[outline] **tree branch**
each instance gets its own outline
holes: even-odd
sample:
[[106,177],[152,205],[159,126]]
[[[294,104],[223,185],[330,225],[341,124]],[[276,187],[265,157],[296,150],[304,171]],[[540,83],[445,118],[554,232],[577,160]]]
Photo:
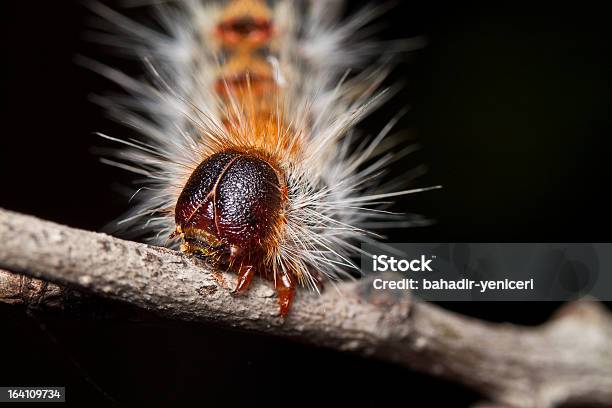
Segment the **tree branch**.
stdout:
[[21,305],[32,308],[56,309],[61,307],[65,302],[64,296],[65,290],[61,286],[48,282],[22,275],[9,272],[4,270],[0,270],[0,303],[15,305]]
[[[568,402],[612,404],[612,319],[599,303],[586,301],[565,305],[548,324],[533,328],[484,322],[443,310],[432,304],[418,302],[403,291],[375,291],[369,279],[339,284],[340,292],[328,290],[320,296],[304,292],[299,293],[288,317],[284,320],[279,317],[275,292],[269,283],[256,279],[246,295],[237,296],[231,294],[235,276],[211,270],[205,263],[170,250],[122,240],[103,234],[75,229],[0,209],[0,268],[55,283],[60,292],[62,287],[73,288],[147,309],[166,318],[213,323],[256,332],[287,337],[315,345],[333,348],[387,361],[460,382],[481,392],[493,405],[516,407],[548,407]],[[18,278],[7,272],[0,274],[0,291],[16,290],[6,283]],[[20,296],[20,302],[28,302],[29,296]]]

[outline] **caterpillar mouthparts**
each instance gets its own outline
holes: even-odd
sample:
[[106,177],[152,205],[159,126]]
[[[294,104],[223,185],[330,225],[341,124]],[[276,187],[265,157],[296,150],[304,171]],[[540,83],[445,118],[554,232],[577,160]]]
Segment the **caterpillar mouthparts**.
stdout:
[[378,236],[367,227],[368,223],[390,224],[404,217],[382,209],[388,198],[423,190],[397,190],[398,181],[386,185],[379,180],[389,164],[415,149],[394,149],[397,144],[381,145],[397,119],[387,123],[376,137],[358,140],[355,124],[387,99],[386,90],[377,90],[389,69],[386,57],[350,78],[345,73],[374,55],[387,56],[384,47],[372,47],[372,42],[357,35],[357,31],[379,13],[377,7],[366,8],[344,22],[337,17],[339,1],[240,0],[218,1],[186,0],[156,7],[165,32],[159,32],[128,19],[100,4],[93,5],[93,11],[114,27],[98,35],[108,43],[109,31],[115,46],[147,61],[152,78],[139,81],[95,62],[87,65],[123,86],[130,95],[99,99],[118,118],[143,132],[143,141],[111,139],[127,145],[110,164],[141,174],[146,179],[134,197],[137,204],[119,224],[129,231],[144,231],[155,241],[205,259],[215,266],[237,273],[236,293],[247,289],[255,273],[273,282],[278,293],[280,316],[288,314],[296,287],[303,286],[320,292],[324,281],[334,281],[360,271],[352,259],[361,252],[357,241],[376,242]]

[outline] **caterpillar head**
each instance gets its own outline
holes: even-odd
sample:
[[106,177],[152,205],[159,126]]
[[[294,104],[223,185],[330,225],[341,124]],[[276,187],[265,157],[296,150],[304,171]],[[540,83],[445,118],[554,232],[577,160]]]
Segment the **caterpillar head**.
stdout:
[[178,199],[175,210],[176,233],[180,234],[183,241],[182,248],[184,252],[208,256],[215,256],[223,259],[249,256],[265,252],[267,247],[274,244],[279,226],[282,222],[284,201],[283,182],[275,168],[265,160],[254,154],[230,150],[214,154],[203,161],[193,172],[184,187]]

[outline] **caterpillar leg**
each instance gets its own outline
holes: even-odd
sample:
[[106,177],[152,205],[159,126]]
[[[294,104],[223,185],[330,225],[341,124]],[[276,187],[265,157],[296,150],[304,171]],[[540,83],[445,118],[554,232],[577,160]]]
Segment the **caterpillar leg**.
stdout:
[[289,275],[285,274],[280,274],[282,275],[275,280],[275,286],[277,291],[281,317],[285,317],[288,313],[294,296],[295,288],[296,287],[295,282],[290,279]]
[[238,278],[236,287],[233,293],[240,293],[245,291],[248,287],[255,273],[255,267],[248,265],[241,265],[238,272]]

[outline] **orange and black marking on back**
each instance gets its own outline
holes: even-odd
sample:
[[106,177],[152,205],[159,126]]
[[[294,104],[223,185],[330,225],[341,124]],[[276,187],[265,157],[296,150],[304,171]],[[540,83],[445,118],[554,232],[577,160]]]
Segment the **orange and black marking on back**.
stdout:
[[[246,290],[254,274],[259,274],[274,281],[279,297],[280,312],[283,317],[288,313],[297,281],[294,270],[279,276],[275,274],[269,260],[278,250],[286,220],[284,213],[287,203],[287,179],[275,156],[293,154],[282,138],[285,124],[281,112],[275,109],[281,91],[274,79],[271,65],[262,57],[275,30],[271,18],[272,12],[263,0],[234,0],[227,4],[215,29],[215,34],[222,45],[225,62],[220,68],[213,87],[223,104],[236,104],[235,109],[225,108],[229,112],[237,110],[249,124],[248,145],[239,144],[240,136],[228,138],[227,146],[218,146],[218,151],[208,155],[190,176],[177,202],[175,211],[176,233],[182,240],[181,251],[201,256],[212,261],[215,266],[232,269],[239,275],[235,291],[240,292]],[[241,125],[232,115],[223,118],[227,133]]]

